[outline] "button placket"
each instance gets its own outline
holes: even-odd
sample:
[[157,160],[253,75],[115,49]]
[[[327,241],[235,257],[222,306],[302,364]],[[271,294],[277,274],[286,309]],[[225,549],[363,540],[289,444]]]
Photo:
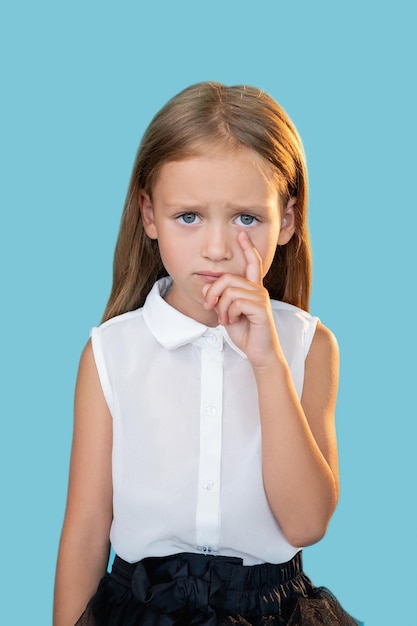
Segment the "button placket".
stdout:
[[200,448],[199,471],[199,484],[196,517],[197,546],[207,546],[210,550],[214,550],[218,547],[220,522],[220,480],[222,433],[223,364],[223,337],[217,331],[211,331],[203,337],[201,356],[201,386],[200,409]]

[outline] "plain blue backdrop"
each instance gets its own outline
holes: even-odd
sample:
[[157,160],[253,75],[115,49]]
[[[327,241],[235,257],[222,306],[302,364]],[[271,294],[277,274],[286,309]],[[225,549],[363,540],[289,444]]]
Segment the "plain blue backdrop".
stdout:
[[275,0],[242,1],[66,2],[39,0],[4,4],[0,15],[1,77],[1,128],[2,412],[1,459],[2,499],[1,532],[3,562],[2,623],[43,626],[50,623],[55,562],[65,503],[72,424],[73,390],[79,356],[91,327],[99,322],[109,293],[113,250],[130,173],[139,140],[151,117],[170,97],[189,84],[203,80],[253,84],[268,91],[286,108],[304,139],[310,174],[310,221],[314,254],[313,312],[338,335],[341,351],[341,383],[337,417],[342,487],[340,503],[324,540],[305,551],[305,568],[316,584],[329,585],[349,611],[370,626],[417,625],[414,608],[416,587],[415,494],[415,376],[416,328],[415,319],[415,110],[415,29],[411,2],[283,2]]

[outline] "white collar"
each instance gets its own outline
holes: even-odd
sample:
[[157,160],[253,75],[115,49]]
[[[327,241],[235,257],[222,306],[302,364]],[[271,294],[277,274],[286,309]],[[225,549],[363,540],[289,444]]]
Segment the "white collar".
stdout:
[[246,359],[246,355],[231,340],[226,330],[223,326],[219,326],[212,328],[198,322],[182,313],[167,303],[164,299],[172,284],[172,279],[169,277],[164,277],[156,282],[147,296],[143,309],[143,317],[149,329],[157,341],[168,350],[172,350],[197,340],[207,334],[214,333],[222,335],[229,345],[241,356]]

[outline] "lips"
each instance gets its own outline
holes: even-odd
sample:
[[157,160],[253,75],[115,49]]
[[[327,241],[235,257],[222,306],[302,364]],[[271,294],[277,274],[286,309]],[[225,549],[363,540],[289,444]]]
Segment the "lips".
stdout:
[[196,272],[196,275],[203,280],[207,282],[214,282],[220,277],[224,274],[221,272],[201,271],[203,272]]

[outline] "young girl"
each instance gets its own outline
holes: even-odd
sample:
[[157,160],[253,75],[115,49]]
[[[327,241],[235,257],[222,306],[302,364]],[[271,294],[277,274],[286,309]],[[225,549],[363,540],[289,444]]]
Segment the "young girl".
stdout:
[[[271,97],[254,88],[202,82],[179,93],[157,114],[145,134],[135,162],[115,254],[113,287],[101,327],[95,328],[81,358],[76,391],[74,435],[67,506],[57,565],[54,626],[155,626],[198,624],[356,625],[328,590],[314,587],[302,570],[301,548],[321,540],[338,500],[339,484],[334,416],[338,379],[338,348],[333,336],[308,310],[311,277],[307,213],[307,178],[302,144],[290,119]],[[116,555],[111,574],[106,573],[110,541]]]

